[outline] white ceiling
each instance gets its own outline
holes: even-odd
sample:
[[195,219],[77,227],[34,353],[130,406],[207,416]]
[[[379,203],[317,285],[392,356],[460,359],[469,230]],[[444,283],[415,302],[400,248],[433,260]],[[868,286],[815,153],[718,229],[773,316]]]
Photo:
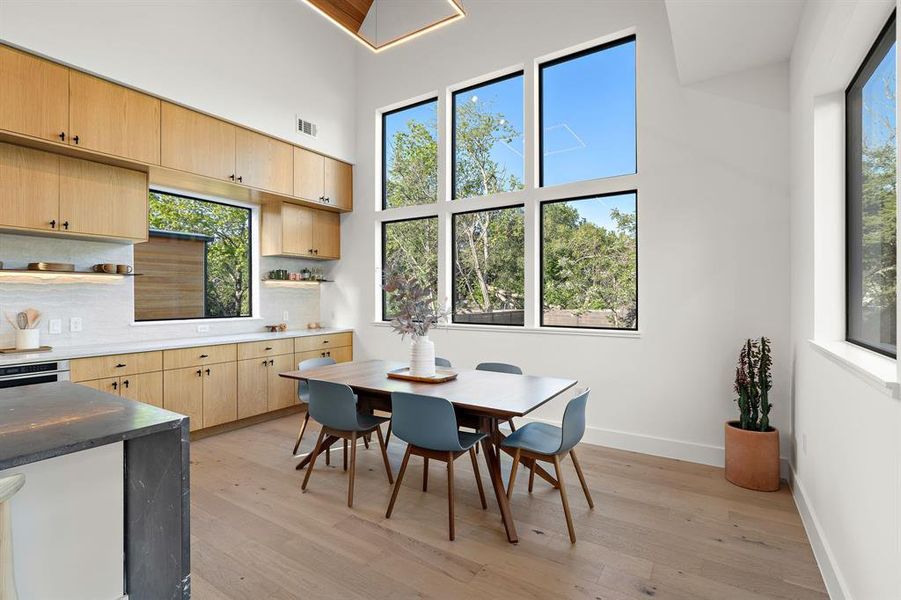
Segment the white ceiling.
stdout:
[[665,0],[680,79],[685,85],[747,69],[785,61],[790,57],[805,0]]

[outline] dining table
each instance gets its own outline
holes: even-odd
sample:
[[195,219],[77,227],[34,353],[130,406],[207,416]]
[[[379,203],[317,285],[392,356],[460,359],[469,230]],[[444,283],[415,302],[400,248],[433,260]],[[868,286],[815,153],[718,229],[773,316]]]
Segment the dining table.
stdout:
[[[445,398],[454,406],[459,426],[471,427],[487,435],[480,443],[508,541],[517,544],[518,539],[503,481],[500,461],[501,443],[506,436],[498,426],[516,417],[523,417],[577,384],[576,380],[552,377],[513,374],[465,369],[453,369],[456,378],[438,383],[389,378],[387,373],[407,368],[407,363],[385,360],[367,360],[340,363],[316,368],[278,373],[282,377],[297,380],[319,380],[344,384],[350,387],[358,397],[358,410],[391,412],[391,393],[404,392]],[[535,464],[535,473],[555,486],[559,485],[554,476]],[[323,442],[320,453],[341,439],[330,435]],[[297,465],[298,470],[303,469],[313,457],[307,454]],[[529,468],[533,466],[529,459],[524,458],[520,461]]]

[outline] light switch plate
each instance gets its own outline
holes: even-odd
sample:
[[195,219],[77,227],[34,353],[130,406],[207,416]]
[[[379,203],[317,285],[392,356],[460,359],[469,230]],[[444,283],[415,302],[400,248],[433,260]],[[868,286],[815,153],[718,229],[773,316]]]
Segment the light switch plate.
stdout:
[[288,311],[284,311],[282,316],[282,320],[286,323],[289,319],[289,313]]
[[49,319],[49,334],[61,334],[61,319]]
[[79,317],[70,317],[70,332],[76,333],[77,332],[81,332],[83,329],[82,319]]

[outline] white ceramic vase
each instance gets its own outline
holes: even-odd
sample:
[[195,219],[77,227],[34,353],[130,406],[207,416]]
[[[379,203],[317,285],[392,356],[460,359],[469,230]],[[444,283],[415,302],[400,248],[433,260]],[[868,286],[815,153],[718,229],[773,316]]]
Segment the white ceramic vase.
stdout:
[[18,350],[23,350],[36,349],[40,347],[40,329],[22,329],[20,330],[16,330],[15,347]]
[[435,375],[435,352],[434,343],[426,336],[414,336],[411,347],[410,364],[410,374],[419,377],[431,377]]

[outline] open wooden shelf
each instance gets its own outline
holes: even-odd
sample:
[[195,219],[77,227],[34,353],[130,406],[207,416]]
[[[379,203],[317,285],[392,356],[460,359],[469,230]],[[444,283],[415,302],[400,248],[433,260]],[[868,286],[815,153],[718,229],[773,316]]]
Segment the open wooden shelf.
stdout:
[[316,286],[325,283],[332,283],[332,280],[288,280],[264,279],[262,281],[264,285],[275,287],[305,287]]
[[41,270],[19,269],[0,269],[0,279],[14,278],[23,280],[23,282],[29,279],[42,280],[56,280],[56,281],[69,279],[78,280],[93,280],[104,279],[109,280],[140,276],[143,274],[137,273],[124,274],[87,271],[57,271]]

